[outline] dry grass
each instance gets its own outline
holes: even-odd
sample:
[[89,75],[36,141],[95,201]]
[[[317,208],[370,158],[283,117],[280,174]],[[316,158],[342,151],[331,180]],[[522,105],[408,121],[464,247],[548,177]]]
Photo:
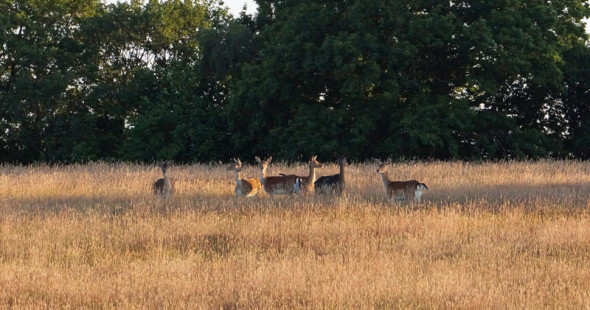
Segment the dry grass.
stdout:
[[[421,205],[391,205],[385,201],[384,191],[374,163],[351,165],[348,170],[348,194],[344,197],[312,197],[237,199],[233,197],[234,175],[223,166],[196,165],[171,167],[170,174],[176,179],[177,195],[167,204],[151,195],[151,183],[161,175],[153,166],[96,164],[60,167],[0,167],[0,308],[383,308],[590,308],[590,166],[587,162],[567,161],[515,162],[477,164],[438,162],[396,164],[393,170],[396,179],[418,178],[430,187]],[[307,172],[303,165],[288,166],[273,164],[269,173]],[[328,165],[318,171],[320,175],[336,173],[338,166]],[[243,175],[256,177],[258,170],[249,166]]]

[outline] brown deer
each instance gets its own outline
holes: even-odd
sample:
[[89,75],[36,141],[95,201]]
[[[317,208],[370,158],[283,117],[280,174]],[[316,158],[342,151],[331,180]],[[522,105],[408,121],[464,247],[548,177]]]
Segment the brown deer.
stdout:
[[277,194],[281,194],[290,195],[294,193],[297,176],[267,176],[267,171],[269,163],[272,161],[272,155],[263,161],[257,156],[255,158],[261,170],[260,181],[265,191],[272,197]]
[[308,176],[286,175],[284,177],[295,177],[294,192],[304,194],[304,195],[310,192],[314,191],[314,185],[316,178],[316,174],[315,169],[324,166],[317,160],[317,156],[312,156],[308,162],[309,172]]
[[340,170],[339,174],[330,175],[321,177],[315,181],[314,185],[316,194],[321,194],[334,193],[341,196],[345,188],[345,166],[347,166],[347,158],[344,156],[338,156],[338,162]]
[[386,192],[387,198],[392,201],[401,200],[407,200],[411,199],[415,202],[419,203],[422,194],[424,190],[428,190],[427,185],[416,180],[398,181],[390,181],[388,174],[388,167],[391,163],[391,159],[389,159],[384,163],[378,162],[379,166],[377,171],[381,176]]
[[163,174],[163,178],[158,179],[153,185],[153,190],[156,195],[160,195],[166,199],[170,197],[174,192],[174,180],[168,177],[167,171],[168,167],[168,163],[162,163],[158,166],[161,168]]
[[227,168],[229,170],[235,172],[236,176],[236,184],[234,190],[236,197],[252,197],[257,196],[262,189],[261,183],[259,179],[255,178],[242,179],[241,172],[243,168],[240,159],[234,159],[234,164]]

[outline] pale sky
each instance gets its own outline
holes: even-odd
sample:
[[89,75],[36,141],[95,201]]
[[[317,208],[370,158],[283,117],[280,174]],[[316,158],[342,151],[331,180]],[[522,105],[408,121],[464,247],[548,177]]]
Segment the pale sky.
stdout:
[[225,6],[229,7],[230,11],[234,16],[238,16],[242,9],[245,3],[247,6],[247,13],[251,14],[253,15],[256,11],[257,6],[255,2],[252,0],[224,0],[224,2]]

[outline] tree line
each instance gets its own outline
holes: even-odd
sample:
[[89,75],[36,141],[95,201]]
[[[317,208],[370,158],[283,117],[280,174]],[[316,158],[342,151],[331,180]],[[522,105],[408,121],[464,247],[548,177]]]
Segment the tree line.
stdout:
[[202,162],[271,155],[287,160],[299,160],[314,155],[330,160],[335,152],[349,154],[352,160],[389,157],[437,159],[590,158],[590,47],[583,19],[590,16],[589,4],[581,0],[534,1],[526,0],[470,1],[394,0],[360,1],[342,0],[257,0],[257,14],[232,16],[219,0],[136,0],[108,5],[99,0],[0,0],[0,161],[11,163],[51,162],[62,163],[102,160]]

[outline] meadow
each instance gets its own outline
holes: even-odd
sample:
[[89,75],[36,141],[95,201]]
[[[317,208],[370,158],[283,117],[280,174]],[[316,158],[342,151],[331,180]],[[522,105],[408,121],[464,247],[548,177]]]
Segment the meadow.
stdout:
[[[290,308],[337,309],[448,308],[471,309],[475,308],[590,309],[590,163],[581,161],[479,162],[395,162],[390,173],[393,179],[417,179],[429,185],[419,204],[387,202],[375,162],[355,163],[347,167],[347,191],[345,196],[308,196],[241,198],[233,197],[234,174],[226,170],[227,164],[172,166],[168,172],[176,181],[176,193],[168,202],[153,196],[150,185],[162,174],[154,165],[96,163],[66,166],[0,166],[0,308],[186,308],[197,309]],[[308,173],[305,165],[270,164],[269,173]],[[317,171],[318,176],[337,173],[338,166],[327,163]],[[243,176],[258,176],[260,170],[248,165]]]

